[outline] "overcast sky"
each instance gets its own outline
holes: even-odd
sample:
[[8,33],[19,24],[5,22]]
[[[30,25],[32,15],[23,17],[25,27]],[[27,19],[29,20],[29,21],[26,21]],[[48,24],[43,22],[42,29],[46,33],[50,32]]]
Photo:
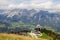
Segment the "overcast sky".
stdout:
[[47,9],[54,10],[58,10],[59,12],[60,8],[60,0],[0,0],[0,9],[3,8],[30,8],[43,9]]

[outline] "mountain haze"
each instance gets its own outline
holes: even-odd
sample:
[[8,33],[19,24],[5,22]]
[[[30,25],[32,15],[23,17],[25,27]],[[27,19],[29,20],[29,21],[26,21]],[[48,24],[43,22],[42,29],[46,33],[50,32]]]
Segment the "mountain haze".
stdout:
[[1,21],[7,20],[12,22],[16,22],[21,21],[24,23],[29,24],[36,25],[40,24],[39,25],[44,27],[47,26],[49,26],[46,28],[50,27],[49,28],[55,29],[55,31],[60,32],[60,13],[56,12],[58,13],[46,11],[45,10],[41,10],[31,9],[32,10],[24,9],[19,9],[15,8],[17,9],[7,9],[9,10],[0,9],[0,22],[1,20],[0,24],[3,22]]

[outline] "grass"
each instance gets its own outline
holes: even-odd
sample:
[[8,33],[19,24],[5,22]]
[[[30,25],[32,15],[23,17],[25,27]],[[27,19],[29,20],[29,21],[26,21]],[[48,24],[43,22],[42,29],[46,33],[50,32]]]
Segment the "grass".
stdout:
[[33,38],[31,38],[27,36],[27,37],[22,35],[10,34],[6,34],[0,33],[0,40],[45,40],[47,39],[37,38],[39,39]]
[[0,27],[4,27],[6,25],[4,24],[0,24]]
[[38,38],[47,39],[48,40],[52,40],[52,38],[47,35],[48,34],[42,33],[42,36],[38,36]]

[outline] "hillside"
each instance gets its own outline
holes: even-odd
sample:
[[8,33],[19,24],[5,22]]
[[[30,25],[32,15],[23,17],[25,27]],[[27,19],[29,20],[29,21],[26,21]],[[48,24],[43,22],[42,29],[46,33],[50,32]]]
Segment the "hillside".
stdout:
[[[28,27],[28,28],[32,28],[32,26],[35,27],[38,24],[44,28],[46,28],[46,29],[53,29],[54,31],[56,31],[56,32],[60,32],[60,13],[51,13],[52,12],[44,11],[44,10],[39,10],[38,12],[37,10],[34,9],[28,10],[28,9],[12,9],[10,10],[8,9],[8,10],[0,9],[0,29],[8,29],[7,27],[9,27],[9,28],[14,28],[15,27],[16,28],[16,27]],[[1,28],[1,27],[4,27],[4,28]],[[2,26],[2,24],[4,25]],[[33,25],[31,26],[31,25]],[[5,31],[5,30],[4,31]]]
[[0,33],[0,40],[47,40],[45,39],[39,38],[39,39],[27,37],[25,36],[13,34],[6,34]]

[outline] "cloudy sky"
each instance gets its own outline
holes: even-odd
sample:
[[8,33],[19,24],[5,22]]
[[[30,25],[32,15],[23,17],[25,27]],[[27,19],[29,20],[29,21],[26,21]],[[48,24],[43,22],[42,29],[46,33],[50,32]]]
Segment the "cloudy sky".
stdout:
[[60,0],[0,0],[0,9],[3,8],[32,8],[41,9],[45,9],[48,10],[46,9],[51,10],[56,10],[57,11],[58,10],[59,12],[60,8]]

